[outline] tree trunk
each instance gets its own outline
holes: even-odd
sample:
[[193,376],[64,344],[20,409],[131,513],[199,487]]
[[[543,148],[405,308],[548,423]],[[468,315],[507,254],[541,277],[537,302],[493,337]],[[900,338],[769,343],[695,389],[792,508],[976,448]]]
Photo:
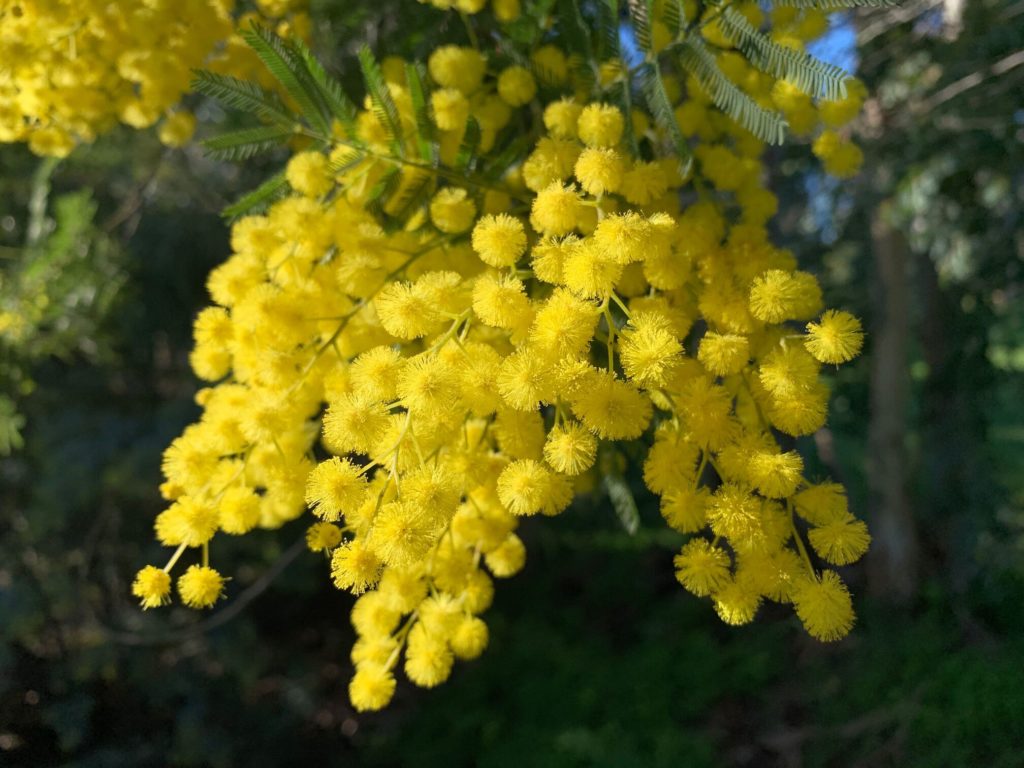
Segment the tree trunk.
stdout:
[[917,593],[918,548],[907,485],[906,421],[909,396],[908,345],[910,334],[910,252],[905,240],[886,220],[886,205],[883,201],[872,214],[871,233],[876,273],[874,324],[872,330],[870,413],[867,466],[871,499],[871,527],[874,540],[868,559],[868,583],[870,594],[898,603],[907,602]]

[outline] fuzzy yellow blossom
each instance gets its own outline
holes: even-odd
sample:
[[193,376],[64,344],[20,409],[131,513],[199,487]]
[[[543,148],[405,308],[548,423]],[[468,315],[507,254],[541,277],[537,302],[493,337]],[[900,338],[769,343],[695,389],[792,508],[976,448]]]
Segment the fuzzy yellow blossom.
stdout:
[[576,138],[577,122],[582,111],[582,106],[570,100],[562,100],[553,102],[546,107],[543,116],[545,127],[555,138],[570,139]]
[[209,608],[222,596],[225,579],[215,570],[206,566],[191,565],[178,580],[178,590],[182,600],[187,606],[195,608]]
[[536,82],[529,70],[521,66],[512,66],[503,70],[499,76],[497,84],[498,93],[505,102],[514,107],[518,107],[528,103],[533,99],[537,91]]
[[847,312],[828,310],[821,317],[819,323],[809,323],[807,327],[808,338],[806,344],[808,351],[818,360],[824,363],[837,364],[847,362],[858,355],[863,345],[863,334],[859,320]]
[[442,190],[435,195],[430,205],[430,215],[433,222],[442,232],[451,233],[463,232],[469,229],[472,225],[476,209],[475,205],[464,189],[450,187]]
[[144,609],[160,606],[168,602],[171,589],[171,577],[167,572],[154,566],[146,566],[138,572],[132,586],[132,592],[134,596],[140,599],[141,604]]
[[597,196],[618,191],[622,183],[625,166],[621,156],[613,149],[606,148],[588,147],[581,152],[576,162],[574,172],[582,188],[589,194]]
[[670,321],[663,315],[652,312],[638,312],[630,318],[629,324],[622,334],[620,351],[624,370],[629,378],[638,385],[648,387],[658,387],[664,384],[679,361],[682,351],[682,345],[673,333]]
[[824,571],[820,578],[815,577],[798,582],[794,589],[793,600],[797,614],[809,634],[820,640],[828,642],[839,640],[848,634],[855,622],[850,593],[837,574],[833,571]]
[[716,591],[729,580],[729,570],[730,562],[728,554],[722,549],[712,545],[703,539],[694,539],[683,547],[680,553],[676,555],[674,560],[677,578],[686,589],[698,596],[705,596]]
[[578,225],[581,208],[579,194],[570,186],[564,186],[556,180],[539,192],[532,203],[531,220],[535,228],[548,235],[557,236],[569,234]]
[[723,376],[738,373],[745,367],[749,358],[749,340],[744,336],[733,334],[721,334],[714,332],[708,332],[701,340],[698,352],[698,359],[713,374]]
[[309,197],[319,197],[332,188],[333,183],[328,174],[327,158],[319,152],[311,151],[298,154],[292,157],[286,168],[286,179],[293,189],[300,193]]
[[461,129],[465,124],[469,116],[470,110],[470,104],[462,92],[454,88],[443,88],[432,92],[431,99],[434,119],[437,125],[441,130],[452,131]]
[[546,461],[556,470],[568,475],[577,475],[589,469],[594,463],[596,456],[597,442],[593,435],[578,424],[572,423],[557,426],[551,430],[545,443],[544,454]]
[[353,706],[360,712],[373,711],[382,709],[390,702],[394,694],[396,682],[390,671],[380,663],[365,663],[359,665],[354,676],[349,685],[349,695]]
[[582,142],[591,147],[611,147],[617,144],[621,138],[624,130],[624,121],[622,113],[615,106],[595,103],[586,106],[581,112],[577,122],[577,132]]
[[519,220],[506,214],[484,216],[477,223],[473,230],[472,239],[473,248],[483,261],[494,267],[505,267],[514,265],[525,252],[527,241],[522,224]]
[[[376,93],[314,143],[295,142],[282,195],[232,223],[231,254],[208,278],[213,305],[196,317],[191,365],[206,385],[195,399],[203,413],[164,452],[162,492],[170,505],[155,520],[155,535],[172,550],[165,567],[139,571],[131,589],[145,608],[167,603],[174,578],[185,605],[208,608],[223,592],[224,578],[207,563],[215,537],[278,528],[304,515],[308,541],[335,587],[353,593],[350,700],[357,711],[380,710],[395,696],[399,669],[414,686],[433,687],[448,679],[455,661],[484,653],[490,634],[484,615],[495,597],[495,583],[522,571],[528,553],[517,528],[566,511],[577,496],[624,490],[604,478],[642,475],[668,527],[688,538],[674,559],[677,580],[731,626],[753,621],[764,599],[791,606],[812,637],[836,640],[853,626],[852,601],[836,574],[816,567],[856,562],[871,540],[865,525],[852,517],[841,485],[806,477],[804,443],[784,437],[810,434],[826,423],[829,392],[822,368],[855,357],[864,341],[854,317],[824,309],[821,288],[790,252],[773,245],[768,222],[779,204],[763,173],[764,141],[732,124],[694,79],[665,73],[661,83],[696,162],[683,168],[662,118],[649,114],[631,79],[618,61],[584,61],[556,23],[538,47],[525,45],[517,0],[429,0],[434,7],[467,15],[487,46],[438,46],[428,54],[425,78],[396,56],[380,64],[390,102]],[[715,59],[723,72],[765,109],[778,109],[797,132],[818,137],[814,147],[830,172],[850,172],[856,152],[838,125],[860,97],[827,106],[827,121],[808,94],[759,70],[735,48]],[[786,20],[776,39],[797,51],[822,28],[823,13],[775,11]],[[34,144],[64,153],[80,139],[49,126],[34,133]],[[176,114],[132,104],[123,117],[139,125],[164,119],[168,133]],[[656,11],[651,34],[661,47],[672,35]],[[288,22],[284,0],[261,4]],[[320,131],[306,115],[295,122],[304,134]],[[720,26],[707,24],[709,39],[727,42]],[[205,563],[174,571],[185,554]],[[762,11],[741,9],[759,29]]]

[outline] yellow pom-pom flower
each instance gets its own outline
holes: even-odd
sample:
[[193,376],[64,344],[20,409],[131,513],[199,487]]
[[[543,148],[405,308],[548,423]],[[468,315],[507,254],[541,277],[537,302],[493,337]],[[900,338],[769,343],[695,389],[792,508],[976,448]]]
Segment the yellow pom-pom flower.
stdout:
[[615,106],[597,103],[592,103],[583,108],[577,122],[577,133],[581,141],[589,147],[613,147],[621,140],[624,129],[624,120],[621,111]]
[[864,336],[859,319],[846,312],[833,310],[827,310],[817,323],[808,323],[806,349],[820,362],[834,364],[847,362],[858,355],[863,345]]
[[140,600],[141,606],[145,609],[161,606],[168,602],[171,589],[171,578],[168,572],[154,566],[149,565],[144,567],[138,572],[132,585],[132,594]]
[[518,107],[528,103],[533,99],[537,91],[536,80],[527,68],[520,66],[512,66],[506,68],[500,73],[497,84],[498,94],[509,106]]
[[544,447],[544,455],[547,462],[557,471],[567,475],[577,475],[589,469],[594,463],[596,457],[597,443],[594,435],[577,423],[569,422],[553,428],[548,434]]
[[223,595],[225,580],[215,569],[205,566],[192,565],[178,578],[178,590],[184,604],[193,608],[209,608]]
[[587,193],[598,197],[608,193],[613,193],[618,191],[622,183],[625,167],[622,157],[613,149],[601,147],[588,147],[581,152],[575,164],[574,173],[581,186]]
[[738,373],[745,367],[750,357],[749,342],[747,337],[735,334],[722,334],[709,331],[702,337],[698,351],[698,359],[710,373],[720,376],[725,376]]
[[850,592],[834,571],[827,570],[822,573],[820,578],[816,577],[802,579],[794,586],[793,595],[794,606],[797,614],[808,633],[817,639],[826,642],[841,640],[852,629],[855,619]]
[[730,580],[730,558],[726,551],[701,538],[689,541],[674,558],[677,580],[689,591],[698,596],[705,596],[717,591]]
[[807,536],[815,551],[826,561],[835,565],[847,565],[860,559],[868,549],[871,539],[865,524],[851,515],[843,519],[838,519],[811,528]]
[[497,268],[513,266],[525,252],[527,244],[526,234],[519,219],[505,214],[482,216],[474,228],[472,235],[472,244],[475,251],[485,263]]
[[472,226],[476,210],[475,204],[464,189],[449,187],[439,191],[432,199],[430,205],[430,217],[435,226],[441,231],[447,233],[458,233],[466,231]]
[[366,662],[359,664],[348,688],[350,701],[355,709],[360,712],[375,711],[382,709],[388,705],[393,697],[396,686],[396,682],[391,672],[381,663]]

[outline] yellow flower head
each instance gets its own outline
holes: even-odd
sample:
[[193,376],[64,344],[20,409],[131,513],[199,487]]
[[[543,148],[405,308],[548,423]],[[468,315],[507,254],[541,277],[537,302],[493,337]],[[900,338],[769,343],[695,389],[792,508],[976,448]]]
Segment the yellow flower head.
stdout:
[[624,128],[624,120],[621,111],[615,106],[597,103],[592,103],[585,107],[578,118],[577,127],[578,136],[585,145],[592,147],[614,147],[621,139]]
[[504,214],[483,216],[477,223],[473,230],[472,239],[473,248],[484,262],[496,268],[513,266],[525,252],[527,243],[526,236],[521,222],[517,218]]
[[593,434],[576,422],[569,422],[554,427],[548,434],[544,447],[545,460],[557,471],[568,475],[578,475],[587,470],[593,465],[596,458],[597,442]]
[[382,709],[388,705],[393,697],[396,686],[396,682],[392,674],[383,664],[367,662],[358,665],[354,676],[348,687],[350,701],[355,709],[360,712],[374,711]]
[[154,566],[149,565],[141,569],[137,574],[132,586],[132,594],[140,600],[141,605],[145,609],[161,606],[168,602],[171,588],[171,577],[167,572]]
[[570,99],[564,99],[552,102],[545,108],[543,116],[544,125],[551,135],[557,138],[568,139],[576,138],[577,123],[583,107]]
[[559,181],[554,181],[536,195],[532,204],[531,215],[531,223],[534,228],[546,235],[556,237],[568,234],[575,229],[580,220],[581,212],[581,202],[578,192],[571,186],[563,186]]
[[222,596],[225,580],[217,571],[212,568],[205,566],[191,565],[178,580],[178,591],[184,604],[193,608],[209,608]]
[[730,580],[730,557],[726,551],[701,538],[689,541],[674,558],[677,580],[688,590],[698,596],[705,596],[716,591]]
[[527,68],[516,65],[508,67],[501,72],[498,78],[497,87],[500,97],[511,106],[520,107],[530,102],[536,94],[537,86],[533,76]]
[[458,233],[466,231],[472,226],[476,210],[475,204],[464,189],[448,187],[436,193],[430,204],[430,217],[435,226],[444,233]]
[[846,312],[833,310],[828,310],[821,317],[818,323],[809,323],[807,327],[808,335],[806,343],[807,350],[818,360],[824,363],[838,364],[849,361],[858,355],[863,345],[864,336],[859,319]]
[[625,165],[621,155],[613,149],[598,147],[588,147],[581,152],[575,164],[574,173],[581,186],[588,194],[600,197],[605,194],[619,191],[625,170]]
[[794,586],[793,601],[798,616],[809,634],[817,639],[827,642],[833,642],[846,636],[852,628],[855,620],[850,593],[845,585],[834,571],[828,570],[822,573],[820,578],[815,577],[802,579]]

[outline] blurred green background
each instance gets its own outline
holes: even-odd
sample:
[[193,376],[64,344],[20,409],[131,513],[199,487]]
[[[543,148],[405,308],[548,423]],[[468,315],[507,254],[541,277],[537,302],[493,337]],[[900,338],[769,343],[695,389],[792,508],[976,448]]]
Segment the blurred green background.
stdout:
[[[522,575],[498,585],[488,652],[434,692],[401,683],[393,706],[382,714],[356,715],[347,702],[350,597],[331,588],[319,557],[301,551],[302,522],[232,542],[217,559],[233,577],[227,603],[203,616],[176,607],[142,614],[128,592],[136,568],[159,557],[151,533],[161,450],[197,412],[187,358],[192,317],[205,304],[204,277],[229,251],[219,208],[264,177],[281,157],[239,167],[214,163],[197,150],[166,151],[149,135],[121,130],[55,166],[10,145],[0,149],[0,473],[0,766],[276,766],[308,761],[361,766],[1024,766],[1024,85],[1024,5],[1018,0],[927,1],[839,16],[818,53],[856,69],[873,93],[857,129],[867,160],[860,178],[842,184],[821,175],[806,145],[790,145],[769,155],[774,186],[783,198],[776,233],[823,282],[829,304],[858,312],[870,330],[866,355],[836,374],[829,427],[800,444],[812,467],[849,485],[853,510],[870,524],[876,542],[866,562],[846,570],[861,618],[851,638],[829,647],[810,642],[786,609],[764,608],[754,625],[732,630],[676,585],[655,502],[641,495],[643,526],[635,537],[623,532],[607,502],[581,503],[561,518],[524,525],[529,561]],[[426,40],[450,34],[409,2],[315,3],[316,35],[332,66],[345,72],[353,41],[368,39],[383,53],[421,53]],[[203,103],[201,131],[215,131],[228,117]]]

